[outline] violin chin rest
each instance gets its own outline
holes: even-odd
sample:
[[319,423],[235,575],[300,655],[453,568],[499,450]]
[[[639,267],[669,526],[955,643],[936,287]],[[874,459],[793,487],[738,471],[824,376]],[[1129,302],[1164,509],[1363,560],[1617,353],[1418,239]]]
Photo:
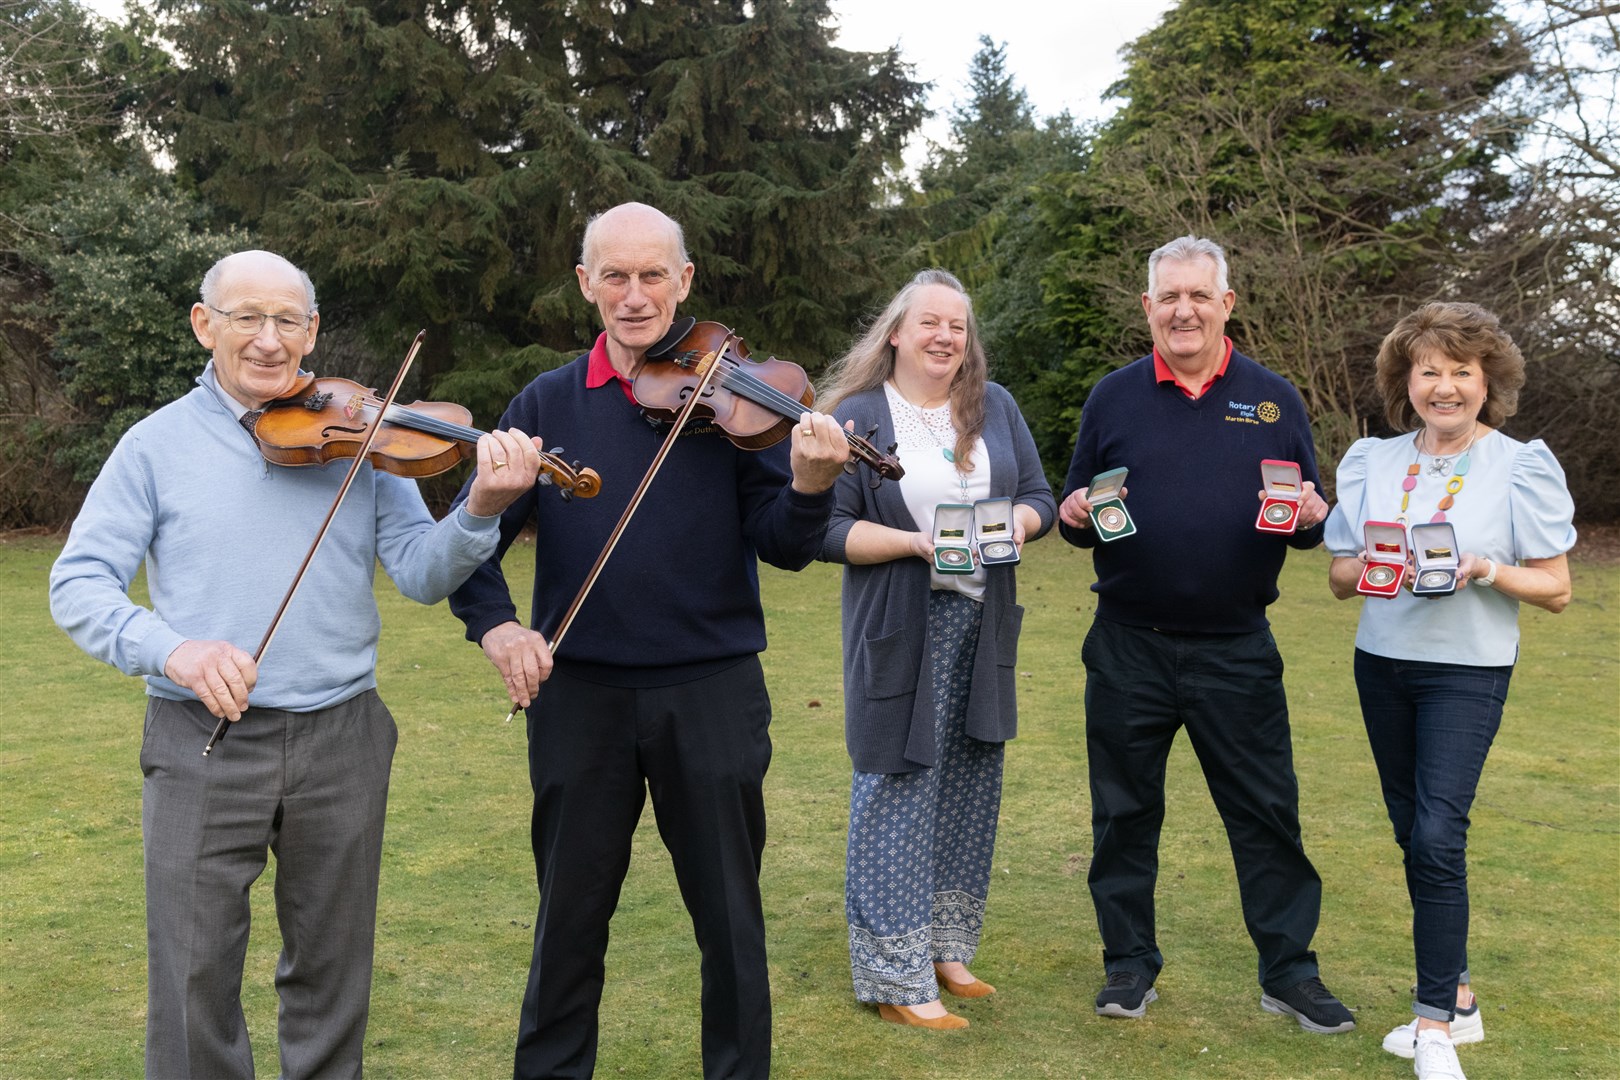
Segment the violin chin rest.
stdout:
[[658,360],[666,359],[675,348],[690,332],[696,323],[695,317],[687,316],[676,319],[663,337],[649,348],[645,354],[647,358]]

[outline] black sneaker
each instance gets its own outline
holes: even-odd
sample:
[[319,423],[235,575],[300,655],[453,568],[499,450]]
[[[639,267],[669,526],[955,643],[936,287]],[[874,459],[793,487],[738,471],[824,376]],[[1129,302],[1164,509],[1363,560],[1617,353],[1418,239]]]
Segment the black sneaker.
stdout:
[[1131,972],[1115,971],[1109,973],[1106,985],[1097,995],[1095,1001],[1097,1015],[1121,1018],[1139,1018],[1145,1015],[1147,1004],[1157,999],[1157,994],[1148,980]]
[[1325,987],[1320,978],[1313,976],[1276,995],[1262,994],[1261,1005],[1266,1011],[1295,1017],[1300,1026],[1308,1031],[1325,1034],[1347,1032],[1356,1026],[1350,1011]]

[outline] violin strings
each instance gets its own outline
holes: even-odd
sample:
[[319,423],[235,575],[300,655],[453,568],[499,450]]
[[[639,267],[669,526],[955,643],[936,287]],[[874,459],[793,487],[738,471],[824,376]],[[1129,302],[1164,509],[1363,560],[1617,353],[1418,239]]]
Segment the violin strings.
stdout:
[[[454,441],[474,443],[486,433],[478,429],[448,421],[393,404],[386,414],[386,420],[432,435]],[[575,482],[572,471],[563,469],[561,462],[550,453],[536,449],[542,463],[543,471],[565,478],[571,483]]]
[[449,439],[468,442],[475,442],[485,433],[476,429],[413,411],[407,407],[395,405],[388,410],[386,418],[390,421],[430,434]]
[[[785,418],[795,421],[809,407],[760,379],[744,371],[733,362],[722,372],[720,381],[723,387],[777,413]],[[846,441],[852,446],[859,446],[854,433],[841,427],[840,431],[846,436]]]

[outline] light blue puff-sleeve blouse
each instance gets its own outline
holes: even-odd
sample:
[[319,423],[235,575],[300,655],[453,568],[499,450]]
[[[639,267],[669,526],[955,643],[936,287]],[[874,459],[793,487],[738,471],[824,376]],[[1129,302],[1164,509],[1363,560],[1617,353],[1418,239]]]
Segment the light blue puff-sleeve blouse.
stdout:
[[[1494,431],[1473,444],[1466,481],[1445,518],[1455,529],[1459,550],[1510,564],[1567,553],[1575,545],[1574,509],[1561,466],[1543,440],[1521,442]],[[1450,596],[1421,599],[1404,590],[1392,599],[1364,598],[1355,647],[1373,654],[1391,658],[1482,666],[1506,666],[1516,662],[1518,642],[1518,602],[1497,590],[1471,585]],[[1325,545],[1334,556],[1356,556],[1364,546],[1363,525],[1369,521],[1394,522],[1401,514],[1402,483],[1417,457],[1412,433],[1388,439],[1363,439],[1350,446],[1337,470],[1337,501],[1326,526]],[[1413,490],[1406,516],[1409,525],[1431,521],[1450,477],[1428,475],[1425,468]]]

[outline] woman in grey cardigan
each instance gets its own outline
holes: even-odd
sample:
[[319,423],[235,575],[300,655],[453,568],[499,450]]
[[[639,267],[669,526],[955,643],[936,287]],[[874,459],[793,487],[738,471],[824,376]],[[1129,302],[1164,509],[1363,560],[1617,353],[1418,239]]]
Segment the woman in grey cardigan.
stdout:
[[[935,506],[981,504],[979,523],[989,531],[1001,523],[1015,550],[1050,529],[1057,509],[1028,429],[1009,393],[990,381],[969,298],[957,278],[941,270],[924,270],[899,292],[854,347],[832,367],[820,406],[863,433],[875,427],[877,445],[897,444],[905,478],[873,488],[863,473],[842,477],[821,558],[845,563],[842,603],[847,745],[854,767],[846,875],[846,904],[855,995],[893,1023],[940,1029],[966,1028],[968,1021],[944,1009],[940,988],[961,999],[988,996],[995,989],[968,972],[982,928],[1000,799],[1004,742],[1016,733],[1014,666],[1022,609],[1016,604],[1014,564],[983,565],[971,509],[965,517],[972,557],[935,557]],[[983,544],[1004,559],[1013,552]]]

